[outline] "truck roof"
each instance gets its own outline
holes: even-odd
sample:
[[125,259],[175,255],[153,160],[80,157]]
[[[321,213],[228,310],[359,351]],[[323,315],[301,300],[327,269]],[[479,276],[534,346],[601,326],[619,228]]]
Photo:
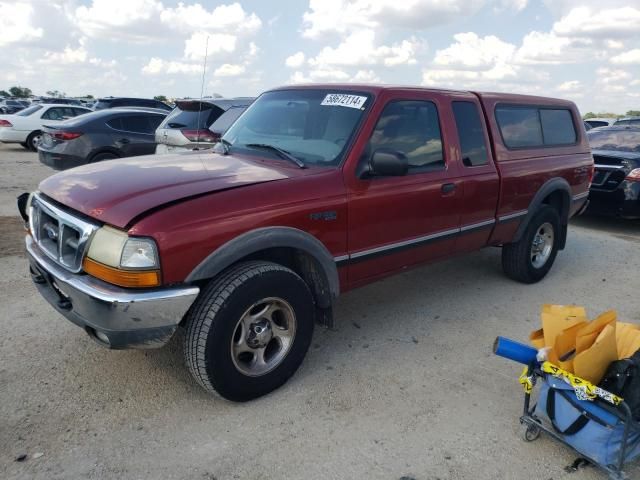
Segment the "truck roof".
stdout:
[[463,90],[405,85],[352,83],[307,83],[309,84],[287,85],[268,90],[272,91],[298,89],[336,89],[344,91],[354,91],[370,93],[375,95],[385,91],[417,91],[426,92],[474,94],[481,98],[489,100],[503,100],[515,103],[539,103],[546,104],[551,103],[556,104],[573,105],[572,101],[557,98],[540,96],[497,92],[483,92],[468,90]]

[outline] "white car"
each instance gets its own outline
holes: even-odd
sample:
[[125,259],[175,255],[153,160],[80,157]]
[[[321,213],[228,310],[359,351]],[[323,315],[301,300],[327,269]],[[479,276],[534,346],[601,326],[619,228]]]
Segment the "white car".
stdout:
[[55,125],[63,121],[76,116],[93,111],[87,108],[73,105],[49,104],[37,104],[26,108],[14,114],[8,115],[0,115],[0,142],[5,143],[19,143],[25,148],[36,152],[41,139],[43,125]]

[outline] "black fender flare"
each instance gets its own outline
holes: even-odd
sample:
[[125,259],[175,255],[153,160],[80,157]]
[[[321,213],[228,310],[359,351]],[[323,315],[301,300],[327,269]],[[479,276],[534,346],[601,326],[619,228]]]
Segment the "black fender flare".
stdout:
[[338,269],[333,257],[326,247],[315,237],[310,234],[296,228],[280,227],[263,227],[242,234],[217,248],[195,267],[187,277],[185,282],[195,282],[212,278],[233,264],[246,257],[264,250],[274,248],[291,248],[305,253],[315,260],[320,271],[324,276],[328,289],[322,300],[323,308],[331,306],[333,299],[337,298],[340,291]]
[[523,236],[532,218],[543,203],[544,199],[556,191],[561,191],[563,200],[560,213],[562,231],[560,237],[559,249],[563,249],[566,242],[567,228],[572,198],[570,185],[565,178],[557,177],[549,180],[543,184],[534,196],[528,207],[526,216],[522,220],[518,229],[515,234],[513,242],[518,242]]

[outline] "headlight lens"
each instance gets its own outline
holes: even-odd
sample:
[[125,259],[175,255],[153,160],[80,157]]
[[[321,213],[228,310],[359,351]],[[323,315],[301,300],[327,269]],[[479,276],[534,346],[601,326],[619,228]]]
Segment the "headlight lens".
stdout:
[[125,232],[106,226],[99,229],[94,235],[88,250],[87,257],[83,264],[85,272],[113,284],[128,287],[152,287],[160,284],[160,266],[156,244],[151,238],[143,238],[129,237]]
[[125,242],[120,261],[120,266],[125,268],[140,269],[156,268],[158,266],[157,255],[155,244],[151,239],[134,239],[130,238]]

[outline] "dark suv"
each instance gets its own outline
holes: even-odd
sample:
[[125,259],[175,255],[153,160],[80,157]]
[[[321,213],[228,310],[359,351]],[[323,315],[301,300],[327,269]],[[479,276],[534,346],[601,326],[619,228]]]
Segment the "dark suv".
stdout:
[[93,106],[94,110],[99,110],[120,107],[139,107],[154,108],[169,111],[173,109],[163,102],[152,99],[131,98],[123,97],[106,97],[98,99]]
[[25,108],[27,106],[18,100],[9,99],[0,101],[0,114],[13,114]]
[[154,131],[166,116],[167,112],[155,109],[117,108],[88,113],[79,118],[63,122],[55,126],[44,125],[42,141],[38,149],[41,162],[57,170],[62,170],[84,164],[117,158],[153,154],[155,149]]

